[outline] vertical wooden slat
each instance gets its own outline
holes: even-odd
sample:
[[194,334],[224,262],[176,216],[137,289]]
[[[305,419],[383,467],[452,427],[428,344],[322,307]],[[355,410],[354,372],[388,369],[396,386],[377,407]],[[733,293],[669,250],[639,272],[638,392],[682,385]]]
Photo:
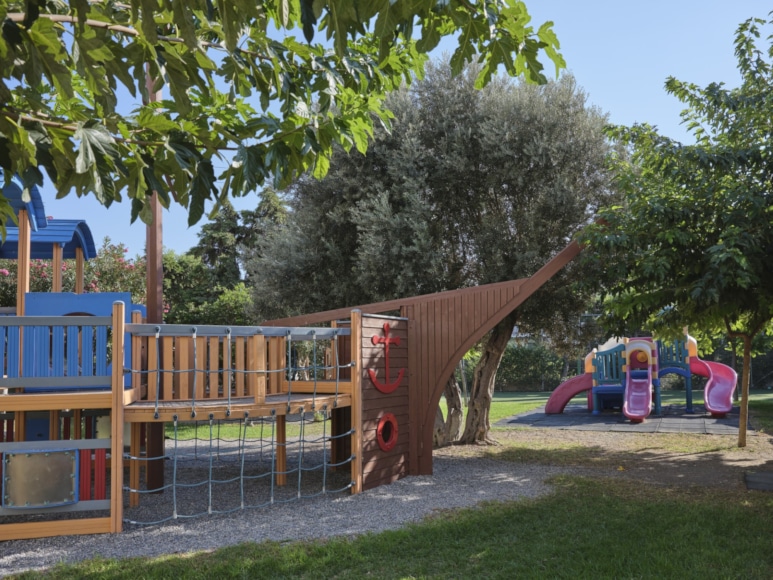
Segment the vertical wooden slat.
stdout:
[[352,493],[357,494],[362,492],[362,432],[363,428],[362,413],[362,377],[364,372],[362,354],[362,316],[360,310],[353,310],[351,314],[351,340],[352,350],[351,355],[354,366],[351,379],[352,384],[351,407],[351,420],[353,432],[351,442],[351,447],[353,458],[351,468],[351,475],[353,484]]
[[262,335],[255,336],[256,363],[256,367],[258,371],[255,398],[256,403],[260,404],[265,402],[267,389],[266,370],[266,338]]
[[81,329],[81,345],[80,368],[81,374],[84,376],[94,376],[94,329],[90,326],[83,326]]
[[163,390],[159,389],[160,393],[157,394],[157,387],[159,379],[159,346],[160,348],[159,340],[155,336],[147,337],[147,349],[146,353],[147,357],[147,400],[156,400],[157,396],[163,399]]
[[401,316],[407,318],[408,352],[408,382],[409,386],[408,393],[409,422],[408,427],[409,455],[408,471],[411,475],[418,473],[419,450],[418,443],[419,426],[421,405],[416,396],[417,390],[413,387],[417,384],[418,368],[420,367],[421,353],[420,341],[416,338],[416,327],[418,323],[414,317],[414,306],[409,306],[401,308]]
[[72,326],[68,326],[66,330],[66,342],[67,360],[67,376],[78,376],[80,363],[79,359],[80,347],[80,335],[78,327]]
[[60,436],[60,417],[61,413],[57,410],[49,411],[49,440],[53,441],[55,440],[59,440]]
[[85,285],[84,278],[84,266],[85,262],[84,258],[83,249],[80,247],[76,247],[76,263],[75,286],[75,294],[83,294]]
[[[95,360],[96,370],[95,374],[98,376],[105,376],[107,373],[108,360],[107,362],[107,327],[101,326],[96,328],[96,356]],[[121,368],[123,368],[123,361],[120,361]]]
[[18,216],[18,224],[19,226],[17,250],[17,284],[16,307],[16,316],[22,316],[25,314],[25,305],[26,295],[29,291],[30,283],[31,232],[30,219],[26,209],[20,209]]
[[60,326],[54,326],[52,329],[52,334],[51,338],[52,342],[52,362],[51,360],[52,374],[55,376],[64,376],[65,374],[64,370],[65,352],[64,327]]
[[52,250],[52,292],[62,292],[62,282],[63,274],[62,269],[63,263],[63,246],[58,243],[54,243]]
[[209,353],[208,376],[208,398],[214,399],[219,397],[220,377],[219,369],[220,365],[221,344],[225,343],[218,337],[209,337]]
[[482,325],[481,312],[481,304],[482,296],[480,292],[479,292],[474,295],[473,314],[473,329],[478,329]]
[[442,352],[443,334],[443,318],[442,299],[435,299],[433,306],[433,336],[435,343],[434,357],[431,369],[431,384],[435,385],[438,379],[438,376],[443,364]]
[[229,397],[229,391],[232,391],[233,385],[233,354],[234,344],[233,339],[226,337],[223,342],[223,369],[222,378],[223,382],[222,391],[222,397]]
[[[162,372],[163,398],[164,401],[172,401],[175,397],[175,376],[173,372],[174,366],[174,337],[170,336],[166,336],[159,338],[162,342],[162,347],[163,359],[159,368],[165,372]],[[179,391],[176,396],[179,398]]]
[[276,417],[275,426],[276,432],[275,436],[276,440],[276,463],[275,467],[276,473],[276,486],[282,486],[286,485],[287,477],[286,473],[287,469],[286,429],[286,419],[285,415],[280,415]]
[[[130,432],[130,455],[133,459],[129,465],[129,484],[130,488],[135,490],[139,489],[140,483],[140,473],[142,461],[139,459],[141,455],[141,437],[142,425],[139,423],[131,423]],[[139,505],[140,501],[140,494],[136,492],[131,492],[129,496],[129,503],[130,507],[135,507]]]
[[112,322],[113,333],[112,338],[112,390],[111,427],[111,495],[110,499],[111,509],[111,531],[117,533],[122,531],[123,509],[123,480],[124,416],[123,393],[124,389],[123,372],[125,329],[125,305],[121,302],[117,302],[113,305]]
[[107,450],[103,448],[94,450],[94,500],[103,500],[107,498]]
[[207,344],[208,342],[206,337],[196,337],[196,359],[195,363],[196,385],[196,398],[201,399],[205,397],[206,390],[207,371]]
[[276,371],[284,367],[284,338],[273,337],[269,339],[268,349],[269,347],[269,364],[268,368],[269,394],[275,394],[281,392],[281,387],[283,374]]
[[236,390],[235,397],[243,397],[245,393],[245,375],[244,371],[246,370],[245,357],[245,337],[236,337],[235,341],[236,357],[236,363],[235,365],[236,371],[234,379]]
[[85,449],[80,451],[79,489],[79,499],[82,501],[91,499],[91,479],[92,465],[91,450]]
[[[131,335],[128,340],[131,340],[131,361],[128,361],[133,372],[130,375],[130,386],[138,398],[141,391],[141,386],[142,375],[138,372],[144,368],[143,359],[147,362],[147,347],[148,341],[147,337],[140,337]],[[141,312],[136,311],[131,312],[131,323],[138,324],[142,322]]]
[[178,396],[179,399],[184,400],[191,398],[190,386],[192,377],[189,372],[191,365],[192,341],[190,337],[177,336],[175,347],[175,374]]
[[258,365],[257,336],[252,336],[247,338],[246,345],[247,350],[246,357],[247,358],[246,365],[247,374],[246,379],[246,395],[249,396],[256,397],[257,401],[258,381]]

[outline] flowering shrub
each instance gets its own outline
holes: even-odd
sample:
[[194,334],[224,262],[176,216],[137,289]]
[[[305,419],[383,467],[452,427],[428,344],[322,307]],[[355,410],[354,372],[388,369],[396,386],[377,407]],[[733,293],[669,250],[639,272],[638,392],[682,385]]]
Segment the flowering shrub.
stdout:
[[[146,289],[145,275],[146,265],[144,257],[127,258],[128,249],[122,244],[112,244],[110,238],[106,237],[95,258],[86,262],[84,270],[84,292],[131,292],[133,304],[144,304]],[[0,306],[16,306],[17,262],[12,260],[0,260]],[[37,259],[30,262],[30,292],[50,292],[52,288],[52,264],[50,260],[41,260]],[[75,260],[65,260],[62,266],[62,289],[66,292],[74,292],[76,267]]]

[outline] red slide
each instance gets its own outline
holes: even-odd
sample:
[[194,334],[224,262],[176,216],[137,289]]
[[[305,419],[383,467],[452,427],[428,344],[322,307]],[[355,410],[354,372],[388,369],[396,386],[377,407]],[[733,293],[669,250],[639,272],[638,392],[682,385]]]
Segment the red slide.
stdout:
[[706,408],[713,416],[724,417],[732,408],[732,399],[737,381],[737,373],[730,367],[721,363],[709,361],[704,361],[696,357],[690,357],[690,371],[694,374],[708,378],[704,391],[704,403]]
[[561,384],[553,391],[546,404],[545,409],[545,414],[559,414],[563,412],[565,407],[572,398],[584,391],[589,391],[593,385],[592,373],[586,373],[571,378]]

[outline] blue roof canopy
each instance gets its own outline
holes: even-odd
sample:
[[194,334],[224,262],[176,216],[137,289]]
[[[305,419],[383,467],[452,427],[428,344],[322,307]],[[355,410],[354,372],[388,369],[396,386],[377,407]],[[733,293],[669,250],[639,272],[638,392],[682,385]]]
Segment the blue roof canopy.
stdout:
[[[39,189],[34,186],[30,189],[31,200],[25,203],[22,198],[23,191],[18,179],[14,178],[14,181],[3,186],[2,193],[8,200],[18,217],[20,209],[26,209],[29,216],[32,232],[36,231],[47,226],[47,219],[41,195]],[[6,225],[14,228],[16,224],[9,220]],[[2,173],[0,173],[0,178],[2,178]]]
[[[47,223],[47,227],[31,232],[31,259],[51,259],[53,255],[53,247],[55,243],[63,247],[63,259],[72,259],[76,257],[76,248],[82,248],[84,259],[88,260],[96,256],[96,247],[90,229],[84,220],[51,219]],[[8,227],[6,241],[0,248],[0,258],[7,259],[18,259],[19,227]]]

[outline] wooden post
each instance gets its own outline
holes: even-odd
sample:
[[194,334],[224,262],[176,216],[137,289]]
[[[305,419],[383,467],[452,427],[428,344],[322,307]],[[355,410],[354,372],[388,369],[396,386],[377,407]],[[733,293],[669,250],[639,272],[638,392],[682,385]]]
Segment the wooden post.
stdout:
[[62,279],[63,253],[63,246],[54,242],[52,250],[52,292],[62,292],[63,284]]
[[[131,489],[139,489],[140,483],[140,477],[141,461],[139,458],[141,455],[141,431],[142,425],[139,423],[131,423],[131,428],[130,435],[131,439],[130,444],[130,454],[133,459],[129,466],[129,485]],[[140,494],[132,491],[129,496],[129,506],[134,507],[138,506],[140,502]]]
[[[147,323],[163,323],[163,305],[162,216],[161,205],[155,192],[151,199],[152,224],[147,226],[146,258],[147,268],[147,287],[146,291]],[[146,455],[150,459],[164,456],[164,426],[162,422],[146,424]],[[163,461],[148,461],[146,472],[147,484],[149,489],[161,489],[164,485]],[[172,365],[171,359],[165,359],[165,364]]]
[[17,288],[16,311],[16,316],[23,316],[25,312],[25,295],[29,292],[30,284],[31,231],[28,214],[26,209],[21,209],[18,214],[19,226],[18,255],[17,253]]
[[[16,316],[23,316],[25,312],[25,305],[26,295],[29,291],[30,283],[31,230],[27,209],[21,209],[18,214],[19,232],[17,259],[17,281]],[[26,437],[26,421],[25,412],[15,412],[15,441],[24,441]],[[19,338],[20,343],[19,354],[19,364],[21,369],[23,357],[23,329],[20,329]]]
[[276,476],[276,486],[282,486],[286,485],[287,475],[286,476],[287,466],[286,431],[286,415],[278,415],[275,422],[276,436],[276,462],[275,466]]
[[351,359],[354,364],[351,375],[352,388],[351,403],[351,425],[353,432],[351,438],[351,449],[353,458],[351,466],[351,476],[353,484],[352,493],[357,494],[362,492],[362,404],[361,381],[363,371],[362,364],[362,316],[360,310],[352,310],[351,315]]
[[82,247],[76,247],[75,253],[76,257],[75,291],[76,294],[83,294],[85,285],[85,261]]
[[123,400],[124,388],[123,369],[124,361],[125,305],[120,300],[113,305],[112,322],[112,375],[111,436],[111,479],[110,488],[111,520],[110,531],[114,533],[122,532],[123,499],[124,404]]

